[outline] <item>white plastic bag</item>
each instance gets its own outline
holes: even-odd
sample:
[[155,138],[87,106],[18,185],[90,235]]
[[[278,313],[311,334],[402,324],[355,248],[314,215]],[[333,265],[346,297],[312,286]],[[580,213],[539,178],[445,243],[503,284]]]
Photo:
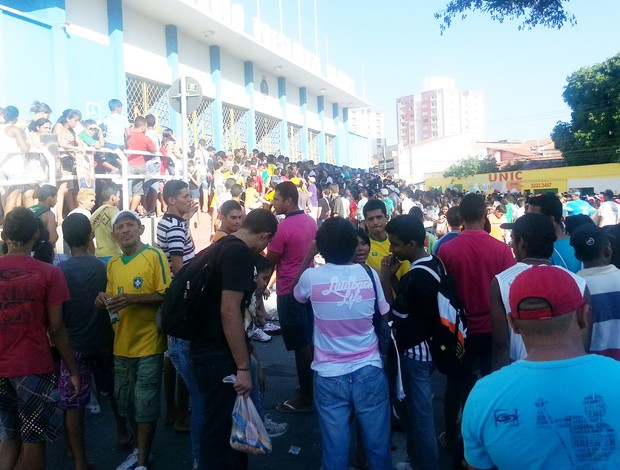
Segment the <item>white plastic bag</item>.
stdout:
[[238,396],[233,409],[232,418],[232,427],[230,439],[230,444],[233,449],[250,454],[259,455],[270,453],[272,449],[272,443],[263,423],[250,397]]

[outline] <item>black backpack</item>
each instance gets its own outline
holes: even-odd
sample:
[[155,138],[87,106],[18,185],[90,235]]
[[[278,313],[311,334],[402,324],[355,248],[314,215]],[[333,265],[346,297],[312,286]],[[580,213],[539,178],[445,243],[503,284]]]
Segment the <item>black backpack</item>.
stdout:
[[213,265],[208,261],[214,259],[213,251],[219,249],[219,244],[214,244],[199,253],[180,269],[173,279],[165,294],[163,303],[160,307],[159,312],[162,331],[166,334],[175,337],[188,340],[194,339],[200,332],[205,313],[204,303],[208,286],[213,274]]
[[424,265],[416,265],[412,268],[423,269],[431,274],[439,283],[437,298],[439,317],[439,322],[428,342],[434,364],[440,372],[448,376],[456,376],[460,374],[465,351],[465,340],[467,332],[465,320],[465,309],[457,294],[454,281],[447,273],[442,263],[441,275]]

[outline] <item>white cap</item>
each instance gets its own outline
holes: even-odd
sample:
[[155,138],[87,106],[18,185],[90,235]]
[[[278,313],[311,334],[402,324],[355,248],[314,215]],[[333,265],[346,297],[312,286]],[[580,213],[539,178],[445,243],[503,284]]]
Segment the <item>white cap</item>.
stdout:
[[129,210],[122,210],[117,213],[112,219],[112,227],[113,229],[117,221],[121,219],[122,218],[129,218],[127,217],[133,218],[137,221],[141,223],[140,217],[139,216],[137,212]]

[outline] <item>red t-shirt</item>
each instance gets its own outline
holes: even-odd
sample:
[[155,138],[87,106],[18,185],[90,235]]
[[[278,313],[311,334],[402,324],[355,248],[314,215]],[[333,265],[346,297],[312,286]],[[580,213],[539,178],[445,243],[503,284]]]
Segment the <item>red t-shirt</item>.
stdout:
[[[129,150],[156,152],[156,147],[152,140],[144,133],[138,131],[132,130],[126,143],[128,151]],[[128,154],[128,162],[129,166],[146,166],[144,155],[136,155]]]
[[48,336],[48,320],[47,309],[62,304],[70,298],[65,278],[59,268],[26,256],[7,256],[0,257],[0,378],[15,377],[38,374],[45,374],[53,372],[54,368]]
[[453,277],[457,284],[457,291],[460,298],[465,305],[468,333],[476,334],[481,333],[491,333],[490,302],[490,284],[495,276],[516,263],[511,250],[506,244],[497,240],[482,230],[463,230],[459,236],[440,246],[438,256],[443,262],[449,275]]

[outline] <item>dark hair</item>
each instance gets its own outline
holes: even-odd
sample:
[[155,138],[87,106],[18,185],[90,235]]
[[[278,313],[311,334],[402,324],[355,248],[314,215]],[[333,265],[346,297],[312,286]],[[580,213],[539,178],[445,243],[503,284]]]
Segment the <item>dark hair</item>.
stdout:
[[39,228],[37,218],[33,211],[24,207],[17,207],[6,215],[3,226],[2,239],[6,241],[10,241],[22,245],[30,242]]
[[615,266],[620,269],[620,225],[611,225],[607,226],[603,226],[603,230],[610,240],[612,252],[611,260],[611,264]]
[[55,197],[58,193],[58,189],[53,185],[49,184],[45,184],[40,186],[38,190],[36,191],[35,198],[41,203],[45,202],[49,197]]
[[463,197],[459,206],[461,216],[464,222],[468,223],[479,222],[485,217],[486,211],[486,206],[483,197],[474,193],[468,193]]
[[72,119],[76,117],[80,120],[82,119],[82,115],[80,111],[75,109],[65,109],[61,115],[58,119],[56,124],[62,124],[62,125],[66,124],[69,119]]
[[94,125],[97,126],[97,122],[95,120],[91,119],[87,119],[88,120],[84,120],[82,123],[83,126],[86,127],[90,125]]
[[299,194],[295,185],[295,184],[289,181],[285,181],[287,182],[282,182],[275,186],[275,190],[283,199],[285,202],[288,198],[292,200],[293,204],[298,205],[298,198]]
[[446,214],[447,221],[450,227],[460,227],[462,224],[462,218],[460,213],[460,209],[457,205],[449,208]]
[[37,222],[39,234],[38,240],[34,244],[32,249],[33,253],[33,258],[52,265],[54,259],[55,249],[54,245],[49,240],[50,234],[45,224],[41,218],[37,216]]
[[241,211],[243,211],[243,209],[239,202],[234,200],[231,200],[224,202],[221,207],[220,210],[221,215],[226,216],[231,212],[236,210]]
[[241,195],[243,191],[243,187],[242,186],[238,184],[235,184],[231,187],[230,192],[232,197],[237,197]]
[[541,213],[549,217],[552,217],[556,223],[560,224],[562,219],[562,213],[563,209],[562,204],[558,197],[553,194],[549,193],[547,194],[538,195],[529,199],[528,204],[534,206],[539,207]]
[[361,239],[363,240],[364,244],[369,245],[370,245],[370,239],[368,235],[364,230],[360,228],[356,228],[356,236]]
[[357,235],[353,226],[346,218],[334,217],[324,221],[318,230],[316,236],[316,244],[320,253],[327,262],[340,265],[346,264],[350,261],[354,254],[358,244]]
[[29,125],[28,124],[28,129],[32,132],[37,132],[37,129],[47,123],[51,123],[52,122],[48,119],[44,118],[40,118],[35,121],[31,121]]
[[417,206],[412,206],[410,210],[409,211],[408,215],[412,216],[416,218],[422,222],[424,222],[424,216],[423,212],[421,208]]
[[383,215],[387,217],[387,211],[386,206],[384,202],[378,199],[371,199],[364,205],[363,210],[363,215],[365,219],[368,212],[379,210],[383,213]]
[[554,242],[558,239],[555,235],[555,230],[551,221],[548,217],[542,214],[529,213],[524,216],[533,220],[532,225],[538,229],[531,234],[527,229],[520,231],[518,225],[512,229],[512,238],[517,244],[519,240],[523,240],[527,243],[526,256],[540,258],[549,258],[553,255],[554,249]]
[[144,117],[140,116],[138,116],[134,118],[134,128],[143,127],[141,126],[147,125],[147,121]]
[[171,180],[166,182],[163,188],[163,198],[165,203],[168,204],[168,199],[172,197],[177,197],[182,190],[188,188],[188,184],[181,180]]
[[243,222],[241,228],[246,229],[255,234],[266,233],[275,234],[277,230],[278,222],[274,214],[265,209],[254,209],[248,213]]
[[45,103],[44,103],[37,101],[33,101],[33,102],[30,108],[30,112],[36,114],[36,113],[40,113],[51,114],[52,112],[51,108]]
[[120,187],[113,183],[109,183],[108,185],[104,186],[104,187],[101,191],[101,200],[103,201],[107,201],[109,200],[111,196],[116,195],[120,192]]
[[68,244],[70,248],[81,247],[88,246],[90,235],[92,231],[92,227],[89,220],[85,215],[78,213],[67,215],[62,224],[62,229],[64,241]]
[[256,269],[257,273],[260,273],[267,270],[272,271],[274,268],[272,263],[265,257],[259,254],[258,254],[253,257],[254,265]]
[[426,236],[426,232],[422,221],[417,217],[413,215],[402,215],[388,222],[385,229],[388,234],[396,237],[404,243],[408,243],[413,240],[421,249],[423,247]]
[[13,121],[17,120],[19,116],[19,109],[14,106],[9,106],[11,105],[4,107],[4,113],[5,121],[6,123],[10,123]]
[[588,216],[584,214],[576,214],[578,215],[573,215],[566,217],[564,221],[565,229],[566,233],[570,235],[576,228],[582,225],[590,223],[591,225],[596,223]]
[[156,117],[152,114],[147,114],[145,117],[146,122],[148,127],[154,127],[156,124]]
[[225,182],[225,189],[229,191],[230,191],[232,187],[236,184],[236,182],[235,178],[227,178]]
[[120,100],[116,99],[111,99],[108,104],[110,111],[113,111],[120,107],[122,107],[122,103]]

